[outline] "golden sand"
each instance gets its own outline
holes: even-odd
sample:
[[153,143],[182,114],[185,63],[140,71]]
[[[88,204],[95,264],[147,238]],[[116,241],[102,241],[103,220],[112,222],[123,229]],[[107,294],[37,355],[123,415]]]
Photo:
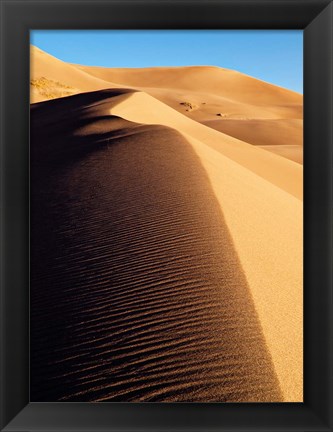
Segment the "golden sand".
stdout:
[[[302,166],[302,95],[263,82],[234,71],[214,67],[191,67],[191,68],[109,69],[69,65],[35,48],[32,48],[31,80],[47,79],[48,91],[69,87],[73,92],[90,92],[107,88],[126,88],[108,96],[102,91],[82,99],[61,98],[44,104],[34,105],[37,117],[42,111],[48,125],[70,104],[77,104],[77,117],[63,129],[51,148],[40,147],[40,154],[55,156],[70,147],[58,147],[60,143],[70,141],[71,157],[76,154],[75,139],[87,146],[115,142],[112,160],[109,153],[103,153],[108,163],[94,155],[68,172],[66,188],[57,192],[70,202],[69,194],[73,187],[73,196],[81,196],[85,202],[91,193],[89,181],[95,182],[105,195],[101,195],[98,202],[99,215],[103,215],[107,209],[112,222],[122,226],[119,240],[126,241],[125,231],[138,247],[139,259],[144,265],[133,275],[141,281],[138,289],[126,272],[121,275],[134,290],[126,304],[126,294],[119,285],[117,319],[129,310],[140,319],[139,327],[149,318],[143,309],[135,309],[150,299],[141,291],[146,284],[155,286],[152,306],[157,319],[166,313],[163,305],[176,285],[169,285],[167,293],[156,289],[163,281],[150,280],[149,274],[162,264],[156,255],[150,257],[155,264],[149,268],[148,251],[150,227],[143,212],[155,203],[152,250],[173,250],[182,256],[179,239],[189,240],[188,247],[193,247],[193,239],[204,229],[207,241],[195,248],[192,265],[176,259],[174,273],[190,270],[192,274],[202,261],[195,263],[195,257],[214,251],[214,264],[209,260],[210,275],[200,272],[201,284],[196,292],[194,281],[188,276],[177,281],[177,295],[183,296],[187,316],[193,314],[198,318],[188,330],[210,340],[214,331],[212,356],[208,362],[213,370],[217,367],[214,358],[222,348],[215,336],[219,325],[223,327],[223,306],[227,304],[235,312],[224,295],[219,300],[215,293],[229,286],[220,270],[226,268],[220,261],[227,252],[222,237],[229,238],[228,248],[233,251],[229,258],[236,282],[241,280],[243,302],[239,293],[234,300],[244,308],[244,298],[255,329],[267,377],[262,380],[268,399],[265,399],[261,390],[253,399],[277,400],[279,397],[287,402],[303,402],[303,167]],[[181,392],[192,400],[208,399],[207,386],[201,394],[196,385],[199,386],[206,378],[214,389],[213,393],[218,400],[235,400],[230,395],[234,390],[237,400],[251,398],[236,392],[236,381],[231,384],[230,392],[218,390],[224,380],[221,378],[231,364],[223,363],[219,376],[207,373],[199,378],[199,369],[193,369],[198,379],[192,390],[169,386],[170,392],[157,388],[143,399],[159,397],[166,400],[181,400]],[[103,314],[112,300],[112,295],[105,303],[102,297],[108,287],[104,283],[96,291],[99,314],[93,309],[91,336],[100,317],[104,325],[110,321]],[[206,334],[198,327],[201,318],[204,324],[206,312],[198,313],[204,302],[202,287],[215,287],[206,290],[211,301],[208,306],[216,305],[213,320],[206,323]],[[110,189],[103,189],[104,177],[109,182],[115,181],[107,172],[111,165],[121,180],[116,189],[118,195],[110,195]],[[176,201],[173,201],[175,191],[180,194],[177,199],[187,203],[189,214],[184,209],[177,214],[176,220],[163,219],[170,203],[169,212],[177,212]],[[72,394],[89,400],[109,400],[113,393],[93,393],[95,396],[80,389]],[[159,353],[166,349],[170,355],[176,355],[164,341],[161,347],[162,327],[155,328]],[[129,179],[131,170],[139,170],[135,181],[145,186],[136,195]],[[102,206],[103,201],[107,207],[108,196],[115,200],[116,208],[123,208],[125,213],[121,216]],[[50,98],[34,85],[31,93],[32,103]],[[197,298],[198,303],[191,303],[185,291],[180,291],[179,284],[191,281],[190,297]],[[132,348],[140,356],[150,356],[152,347],[139,349],[140,342]],[[92,238],[96,230],[79,219],[79,224]],[[122,269],[126,262],[126,254],[117,255],[116,267]],[[199,231],[191,231],[191,213],[201,227]],[[105,384],[101,374],[83,378],[87,385],[96,378]],[[184,338],[182,342],[200,365],[200,355],[188,347]],[[73,273],[74,282],[82,286],[82,275]],[[89,208],[83,211],[96,222],[96,215]],[[196,183],[184,174],[198,172]],[[84,337],[85,319],[77,333]],[[130,398],[123,387],[118,396]],[[173,224],[182,227],[178,235],[172,228]],[[131,380],[126,385],[140,386],[139,381]],[[103,174],[94,180],[94,168]],[[202,212],[197,214],[193,206],[195,201]],[[258,353],[248,348],[253,360]],[[70,243],[70,250],[80,247],[76,243]],[[161,361],[156,368],[169,367]],[[239,334],[246,330],[238,323]],[[106,244],[100,250],[105,251],[112,246]],[[86,357],[79,358],[89,368]],[[249,334],[242,336],[246,345]],[[131,224],[138,224],[139,234]],[[272,382],[266,380],[270,370]],[[86,163],[90,170],[80,169]],[[50,282],[55,291],[60,287]],[[141,220],[135,212],[140,209]],[[58,214],[59,222],[66,223]],[[80,182],[86,185],[89,195]],[[58,127],[64,119],[60,116]],[[36,133],[44,134],[37,127]],[[273,383],[276,375],[278,385]]]

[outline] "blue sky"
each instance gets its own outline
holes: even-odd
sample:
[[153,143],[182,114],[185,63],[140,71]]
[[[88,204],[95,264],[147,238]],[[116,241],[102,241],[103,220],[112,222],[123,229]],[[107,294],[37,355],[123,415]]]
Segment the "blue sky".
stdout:
[[298,92],[303,94],[303,32],[295,30],[107,30],[103,31],[87,30],[82,31],[74,30],[35,30],[30,32],[31,43],[63,61],[86,65],[113,67],[181,66],[188,65],[212,65],[233,69],[263,80]]

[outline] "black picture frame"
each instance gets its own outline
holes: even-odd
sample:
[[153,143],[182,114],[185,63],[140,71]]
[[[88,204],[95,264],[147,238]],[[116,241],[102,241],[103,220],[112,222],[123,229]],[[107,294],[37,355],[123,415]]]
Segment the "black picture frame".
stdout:
[[[79,0],[65,1],[1,0],[1,316],[1,430],[6,431],[170,431],[244,431],[248,430],[269,431],[332,431],[332,316],[332,106],[333,6],[331,0],[255,0],[161,1],[139,0],[105,1]],[[29,403],[29,66],[29,30],[34,29],[304,29],[304,251],[305,341],[304,360],[305,396],[304,403],[259,404],[198,404],[62,403]]]

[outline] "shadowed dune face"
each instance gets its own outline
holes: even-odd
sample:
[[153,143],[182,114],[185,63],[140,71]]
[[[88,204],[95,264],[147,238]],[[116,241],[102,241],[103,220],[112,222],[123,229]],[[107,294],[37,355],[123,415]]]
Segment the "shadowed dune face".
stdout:
[[247,283],[222,213],[205,172],[191,145],[176,131],[167,127],[136,124],[104,113],[111,99],[124,94],[122,90],[82,95],[35,105],[31,115],[31,401],[126,401],[213,402],[282,401],[282,395],[264,339]]
[[77,156],[98,148],[99,143],[104,143],[106,138],[111,138],[122,134],[122,128],[126,121],[116,116],[110,117],[109,113],[110,105],[117,104],[117,97],[126,98],[135,92],[125,89],[110,89],[93,92],[83,93],[65,98],[54,99],[51,104],[47,102],[32,104],[31,111],[31,159],[33,165],[44,166],[46,162],[56,164],[67,164],[72,156]]

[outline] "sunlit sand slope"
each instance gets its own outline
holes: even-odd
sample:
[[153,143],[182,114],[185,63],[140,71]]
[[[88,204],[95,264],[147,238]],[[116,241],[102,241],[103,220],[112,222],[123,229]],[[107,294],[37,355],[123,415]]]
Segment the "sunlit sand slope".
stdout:
[[161,126],[140,125],[109,114],[119,98],[132,98],[131,93],[120,91],[103,91],[69,97],[34,105],[32,109],[31,172],[31,224],[31,342],[32,364],[31,379],[32,401],[187,401],[210,402],[282,401],[283,397],[249,287],[222,211],[214,193],[211,182],[192,144],[177,131]]
[[253,295],[263,329],[286,400],[291,401],[301,401],[303,393],[303,225],[301,194],[302,180],[302,165],[272,154],[203,126],[183,116],[145,94],[137,92],[130,95],[117,97],[118,104],[109,111],[131,120],[137,119],[141,122],[150,123],[160,123],[171,126],[180,131],[194,147],[207,174],[224,214]]
[[236,120],[222,119],[220,120],[213,120],[202,122],[206,125],[224,133],[235,137],[249,143],[282,155],[298,163],[303,163],[303,121],[299,119],[276,119],[270,120],[266,119],[256,120]]
[[140,92],[134,92],[130,98],[120,95],[117,100],[117,104],[109,113],[123,117],[131,121],[135,120],[142,123],[153,124],[161,124],[172,127],[185,134],[201,141],[210,147],[222,153],[226,156],[248,169],[254,172],[275,185],[301,200],[303,196],[303,186],[302,182],[303,172],[303,168],[299,164],[271,153],[205,126],[179,113],[146,93]]

